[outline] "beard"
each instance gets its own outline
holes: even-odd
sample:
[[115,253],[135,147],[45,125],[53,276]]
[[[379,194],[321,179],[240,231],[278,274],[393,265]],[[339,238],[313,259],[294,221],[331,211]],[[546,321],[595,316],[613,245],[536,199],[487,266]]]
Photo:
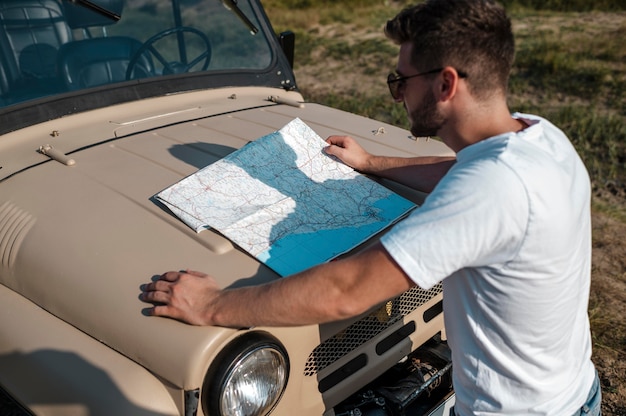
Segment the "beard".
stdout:
[[412,135],[416,137],[426,137],[437,136],[438,131],[443,127],[446,122],[445,117],[438,111],[434,94],[429,89],[428,93],[417,108],[410,112],[409,117],[411,125],[410,130]]

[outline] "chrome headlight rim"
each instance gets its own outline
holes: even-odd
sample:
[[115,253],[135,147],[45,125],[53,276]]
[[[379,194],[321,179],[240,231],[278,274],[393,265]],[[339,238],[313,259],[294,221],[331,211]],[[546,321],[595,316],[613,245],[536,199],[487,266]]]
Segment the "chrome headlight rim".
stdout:
[[273,350],[281,357],[284,364],[284,381],[271,407],[264,414],[270,413],[280,400],[286,388],[288,382],[290,367],[288,356],[285,347],[274,337],[268,333],[258,331],[243,334],[232,341],[215,357],[206,374],[202,390],[201,403],[204,413],[213,416],[225,416],[220,409],[226,384],[241,363],[244,362],[256,352],[266,350]]

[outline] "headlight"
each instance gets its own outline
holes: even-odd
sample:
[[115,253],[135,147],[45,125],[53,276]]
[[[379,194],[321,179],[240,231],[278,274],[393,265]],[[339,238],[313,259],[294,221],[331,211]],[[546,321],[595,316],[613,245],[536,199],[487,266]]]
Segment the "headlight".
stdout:
[[203,392],[203,405],[206,413],[210,415],[235,416],[250,416],[265,415],[269,413],[279,400],[286,386],[289,371],[286,353],[278,341],[264,334],[255,333],[244,335],[236,340],[217,356],[207,375]]

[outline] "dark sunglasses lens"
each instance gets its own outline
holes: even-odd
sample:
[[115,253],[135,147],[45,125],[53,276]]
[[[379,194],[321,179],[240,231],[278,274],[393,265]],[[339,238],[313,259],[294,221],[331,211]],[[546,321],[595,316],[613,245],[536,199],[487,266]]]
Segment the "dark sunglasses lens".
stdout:
[[398,94],[401,82],[395,74],[389,74],[388,76],[387,83],[389,88],[390,94],[391,94],[393,99],[397,99],[398,98]]
[[391,83],[393,84],[389,84],[389,88],[391,95],[394,100],[398,98],[398,83]]

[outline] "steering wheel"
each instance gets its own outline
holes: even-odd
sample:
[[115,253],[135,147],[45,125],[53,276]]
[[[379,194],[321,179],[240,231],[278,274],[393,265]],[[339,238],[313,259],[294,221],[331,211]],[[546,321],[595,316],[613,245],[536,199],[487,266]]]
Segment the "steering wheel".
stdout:
[[[189,72],[195,65],[204,60],[201,70],[207,70],[211,57],[211,47],[209,39],[204,33],[197,29],[191,27],[181,26],[161,31],[144,42],[133,55],[129,62],[126,72],[126,80],[132,79],[133,72],[143,54],[147,51],[159,62],[163,65],[163,74],[176,74]],[[181,61],[169,61],[153,46],[156,42],[164,38],[173,35],[177,35],[178,55]],[[188,60],[186,47],[184,37],[178,37],[178,35],[186,32],[190,33],[200,38],[203,44],[203,51],[191,61]]]

